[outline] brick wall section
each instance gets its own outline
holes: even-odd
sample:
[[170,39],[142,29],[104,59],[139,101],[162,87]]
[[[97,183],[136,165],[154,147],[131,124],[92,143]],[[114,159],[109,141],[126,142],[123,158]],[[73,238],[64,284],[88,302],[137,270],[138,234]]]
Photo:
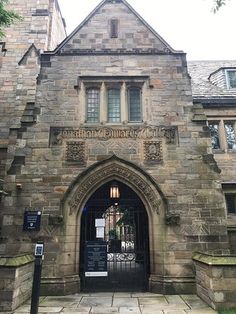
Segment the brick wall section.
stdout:
[[218,310],[219,309],[226,309],[236,307],[235,291],[236,289],[236,256],[211,256],[209,255],[196,253],[193,258],[195,263],[196,271],[196,276],[197,294],[213,308]]
[[0,311],[13,311],[22,304],[30,297],[32,288],[33,272],[33,260],[34,260],[33,256],[27,255],[26,256],[10,257],[0,257]]

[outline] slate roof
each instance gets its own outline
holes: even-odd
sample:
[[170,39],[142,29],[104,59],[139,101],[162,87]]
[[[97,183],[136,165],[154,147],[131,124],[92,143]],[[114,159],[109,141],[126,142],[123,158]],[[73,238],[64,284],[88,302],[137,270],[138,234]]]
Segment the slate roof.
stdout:
[[188,70],[191,77],[192,87],[193,99],[201,98],[212,99],[214,98],[219,99],[224,99],[228,98],[229,99],[236,98],[236,89],[229,89],[217,86],[210,82],[209,77],[210,75],[221,68],[229,68],[236,67],[236,60],[228,61],[188,61]]

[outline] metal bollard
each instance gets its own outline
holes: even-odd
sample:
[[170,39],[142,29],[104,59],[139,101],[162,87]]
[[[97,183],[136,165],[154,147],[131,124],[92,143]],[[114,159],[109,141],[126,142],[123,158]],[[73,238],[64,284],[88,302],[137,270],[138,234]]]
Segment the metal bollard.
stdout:
[[35,263],[33,281],[32,291],[31,302],[31,307],[30,314],[38,314],[38,309],[40,293],[40,286],[41,278],[42,266],[43,256],[44,246],[43,242],[37,242],[37,243],[35,247]]

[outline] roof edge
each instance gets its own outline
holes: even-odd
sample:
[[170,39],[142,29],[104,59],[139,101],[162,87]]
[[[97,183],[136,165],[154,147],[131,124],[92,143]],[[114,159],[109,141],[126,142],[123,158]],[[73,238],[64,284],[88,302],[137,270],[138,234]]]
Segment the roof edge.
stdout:
[[[55,54],[73,37],[77,31],[81,29],[85,23],[95,15],[95,13],[109,0],[102,0],[91,12],[71,33],[71,34],[64,39],[54,50],[50,51],[46,51],[43,53],[47,54],[51,54],[53,55]],[[176,50],[171,47],[151,26],[143,19],[129,3],[125,0],[120,0],[120,2],[121,2],[127,6],[131,11],[153,34],[155,36],[167,47],[172,54],[185,54],[185,52],[181,50]]]

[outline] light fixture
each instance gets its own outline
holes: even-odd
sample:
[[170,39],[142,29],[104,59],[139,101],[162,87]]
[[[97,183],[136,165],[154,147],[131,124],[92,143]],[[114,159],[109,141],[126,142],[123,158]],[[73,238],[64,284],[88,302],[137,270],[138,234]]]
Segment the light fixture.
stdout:
[[110,198],[113,199],[118,199],[120,196],[119,188],[117,183],[114,181],[113,181],[110,187]]

